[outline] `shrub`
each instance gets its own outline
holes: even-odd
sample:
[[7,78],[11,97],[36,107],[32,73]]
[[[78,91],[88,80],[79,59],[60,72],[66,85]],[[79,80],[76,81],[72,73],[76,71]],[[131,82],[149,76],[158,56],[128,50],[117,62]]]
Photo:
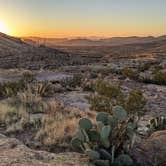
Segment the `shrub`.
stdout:
[[126,101],[125,104],[125,109],[128,110],[128,113],[137,114],[142,114],[145,109],[144,109],[146,104],[146,100],[143,95],[142,91],[138,90],[132,90],[129,94],[129,96]]
[[69,77],[64,79],[61,83],[63,87],[68,88],[75,88],[80,86],[82,81],[82,75],[80,74],[74,74],[73,77]]
[[162,116],[161,117],[157,117],[150,120],[147,126],[149,129],[149,131],[150,133],[158,130],[166,130],[166,117]]
[[123,106],[129,114],[136,114],[141,115],[145,110],[146,100],[143,95],[142,91],[138,90],[134,90],[130,91],[129,95],[125,94],[122,90],[120,86],[115,85],[99,80],[94,85],[94,89],[97,94],[88,96],[88,100],[91,105],[91,109],[97,111],[102,111],[111,113],[112,109],[112,106],[119,105]]
[[153,77],[154,83],[161,85],[166,85],[166,72],[162,71],[159,71],[155,73]]
[[133,145],[137,123],[137,122],[132,121],[134,120],[129,117],[128,117],[127,113],[122,107],[118,106],[117,106],[113,108],[113,113],[112,115],[105,113],[101,112],[97,114],[96,118],[97,124],[97,126],[92,123],[89,119],[85,118],[80,119],[78,129],[76,133],[76,136],[72,139],[71,144],[74,149],[78,151],[81,151],[88,155],[90,159],[94,164],[99,165],[105,166],[114,165],[126,166],[127,165],[133,165],[133,162],[130,156],[128,155],[129,151]]
[[44,108],[46,103],[42,100],[41,96],[37,95],[39,94],[32,93],[31,89],[28,89],[23,92],[19,93],[18,94],[15,99],[12,104],[14,106],[18,106],[22,105],[26,110],[26,112],[33,113],[39,113],[44,112]]
[[91,96],[86,99],[88,99],[90,104],[91,104],[91,108],[89,109],[94,110],[99,112],[102,111],[107,112],[111,112],[112,108],[112,105],[109,99],[109,98],[102,96],[91,95]]
[[131,68],[126,67],[124,68],[123,68],[121,72],[122,72],[122,76],[123,75],[127,78],[133,79],[134,80],[138,80],[139,75],[138,74],[137,72],[132,70]]
[[111,101],[113,105],[119,105],[119,104],[121,105],[124,101],[123,102],[124,97],[120,86],[118,85],[111,84],[107,82],[101,80],[97,80],[93,87],[94,91],[98,93],[98,94],[107,98]]
[[17,82],[8,82],[0,83],[0,96],[3,97],[9,97],[16,96],[18,92],[23,90],[24,89],[24,85],[19,81]]
[[36,81],[35,76],[32,72],[28,71],[27,71],[23,73],[21,80],[22,83],[23,81],[23,84],[28,84],[34,82],[32,81]]
[[34,94],[41,97],[47,97],[52,95],[53,93],[53,88],[52,84],[46,81],[47,82],[36,82],[32,84],[28,84],[27,89],[33,93],[31,94]]
[[12,107],[6,103],[1,103],[0,106],[1,109],[3,109],[3,111],[0,111],[1,119],[0,117],[0,122],[5,125],[7,133],[8,132],[18,132],[23,131],[25,127],[29,124],[30,121],[29,116],[25,109],[22,107],[21,106],[17,108],[13,107]]

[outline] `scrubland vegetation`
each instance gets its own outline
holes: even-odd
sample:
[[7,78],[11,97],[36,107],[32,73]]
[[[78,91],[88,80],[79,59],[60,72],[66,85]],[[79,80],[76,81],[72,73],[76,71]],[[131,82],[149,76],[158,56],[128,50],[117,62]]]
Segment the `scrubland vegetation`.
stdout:
[[[115,71],[110,67],[105,66],[104,69],[93,70],[87,75],[83,72],[80,74],[74,74],[72,77],[64,79],[59,82],[43,81],[37,81],[31,72],[27,72],[23,74],[21,79],[15,82],[5,82],[0,83],[0,95],[1,99],[0,104],[0,128],[7,136],[14,136],[22,141],[31,148],[45,150],[53,152],[76,151],[88,155],[91,163],[101,166],[107,166],[112,165],[119,166],[136,165],[131,152],[139,136],[138,128],[141,117],[147,113],[147,104],[148,100],[143,90],[135,87],[129,90],[124,89],[120,82],[111,82],[103,78],[107,77],[111,74],[116,75],[118,74],[122,80],[129,79],[133,81],[151,83],[161,85],[165,85],[165,71],[156,71],[152,73],[153,77],[149,81],[145,81],[145,78],[141,78],[139,71],[143,71],[147,68],[140,69],[140,66],[137,70],[126,67]],[[68,107],[57,99],[55,93],[78,91],[88,92],[87,99],[90,105],[90,110],[83,111],[77,108]],[[154,132],[160,130],[165,130],[166,120],[164,116],[160,116],[150,120],[146,127],[148,128],[147,137],[151,135]],[[159,156],[155,161],[156,162],[155,166],[159,166],[165,160]]]

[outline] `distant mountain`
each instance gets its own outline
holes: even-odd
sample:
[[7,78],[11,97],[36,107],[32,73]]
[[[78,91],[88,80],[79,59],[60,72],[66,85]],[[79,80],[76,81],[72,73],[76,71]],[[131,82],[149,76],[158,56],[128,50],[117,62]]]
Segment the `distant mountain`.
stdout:
[[[56,46],[115,46],[128,44],[145,43],[153,42],[157,41],[164,40],[166,39],[166,34],[165,36],[155,37],[152,36],[142,37],[133,36],[129,37],[116,37],[99,39],[99,38],[94,39],[90,38],[74,38],[70,39],[64,38],[60,39],[54,38],[39,38],[31,37],[23,38],[24,41],[28,43],[33,42],[31,41],[36,42],[32,44],[42,44],[53,47]],[[29,42],[27,41],[30,40]]]

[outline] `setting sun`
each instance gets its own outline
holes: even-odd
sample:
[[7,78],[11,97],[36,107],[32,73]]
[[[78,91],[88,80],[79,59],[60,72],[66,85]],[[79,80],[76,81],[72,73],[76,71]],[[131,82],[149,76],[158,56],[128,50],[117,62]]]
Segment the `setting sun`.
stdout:
[[6,24],[2,21],[0,21],[0,32],[8,34],[9,32],[9,31]]

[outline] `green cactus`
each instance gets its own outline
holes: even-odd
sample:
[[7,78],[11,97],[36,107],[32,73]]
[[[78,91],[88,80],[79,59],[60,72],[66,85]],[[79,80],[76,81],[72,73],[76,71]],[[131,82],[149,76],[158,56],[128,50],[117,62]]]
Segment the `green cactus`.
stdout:
[[103,123],[99,121],[97,124],[97,128],[99,132],[101,132],[103,127],[104,127],[104,124]]
[[104,125],[106,123],[108,118],[108,114],[103,112],[99,112],[96,117],[96,121],[99,121],[103,123]]
[[96,151],[89,149],[88,148],[85,152],[89,157],[91,160],[96,160],[100,159],[100,154]]
[[107,125],[106,127],[105,125],[102,129],[101,134],[101,140],[104,146],[104,147],[109,148],[110,147],[110,143],[109,138],[111,130],[111,126]]
[[71,140],[71,145],[73,149],[80,150],[81,148],[81,146],[82,142],[76,137]]
[[100,135],[97,131],[92,129],[93,130],[89,130],[88,133],[88,134],[90,141],[95,142],[100,141]]
[[78,129],[76,134],[78,139],[83,142],[89,142],[89,138],[85,130],[81,129]]
[[119,106],[115,106],[113,109],[113,116],[120,121],[121,121],[127,118],[127,112],[122,108],[124,107]]
[[116,158],[114,164],[113,162],[113,166],[132,166],[133,165],[133,161],[130,156],[125,154],[122,154],[120,155]]
[[111,155],[108,151],[104,149],[100,149],[99,151],[102,156],[102,158],[106,160],[110,160],[111,161],[112,160],[112,156]]
[[108,124],[113,128],[117,125],[118,122],[116,118],[115,118],[111,115],[109,115],[107,119]]
[[86,130],[88,130],[92,129],[92,123],[89,119],[85,118],[81,118],[83,119],[80,119],[79,124],[80,128]]
[[95,160],[93,163],[98,166],[110,166],[110,161],[108,160]]

